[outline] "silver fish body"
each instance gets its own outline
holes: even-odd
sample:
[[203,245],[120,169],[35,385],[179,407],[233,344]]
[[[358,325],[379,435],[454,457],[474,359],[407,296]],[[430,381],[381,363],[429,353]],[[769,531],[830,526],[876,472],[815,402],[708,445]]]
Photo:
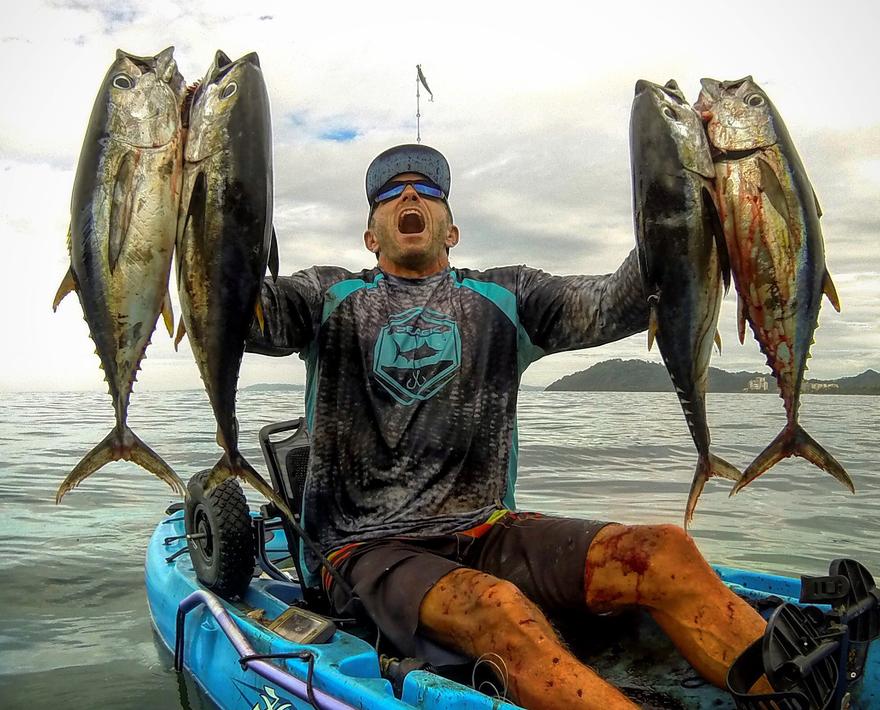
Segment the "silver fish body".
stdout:
[[718,476],[737,481],[742,476],[736,468],[711,452],[705,402],[706,385],[712,346],[715,338],[727,260],[712,194],[713,163],[700,118],[687,103],[674,80],[662,86],[642,80],[637,83],[631,114],[630,139],[635,227],[640,267],[650,307],[649,348],[655,336],[699,455],[685,511],[685,528],[692,519],[696,503],[709,477]]
[[207,484],[212,487],[230,475],[237,475],[268,497],[276,499],[270,487],[239,452],[235,402],[238,378],[247,335],[256,313],[259,320],[259,295],[270,252],[276,255],[272,225],[273,192],[271,128],[268,95],[256,53],[251,53],[234,62],[219,50],[203,81],[192,90],[191,105],[184,115],[188,128],[176,248],[177,278],[182,317],[176,343],[186,332],[217,422],[217,443],[225,450]]
[[773,442],[752,462],[732,492],[736,493],[784,457],[796,455],[806,458],[854,490],[852,482],[843,467],[797,424],[800,393],[817,322],[822,294],[826,293],[836,309],[840,310],[836,291],[826,267],[818,201],[782,118],[764,91],[749,77],[733,81],[702,80],[703,88],[695,108],[703,114],[709,139],[715,155],[716,192],[739,301],[739,334],[742,341],[747,320],[777,381],[786,410],[787,424]]
[[173,329],[168,283],[174,245],[181,176],[183,139],[179,111],[186,89],[170,47],[154,57],[137,57],[119,50],[101,86],[93,108],[78,164],[72,196],[69,241],[71,266],[56,295],[54,309],[68,292],[76,290],[113,400],[116,424],[110,434],[84,457],[58,488],[57,501],[94,471],[112,460],[133,460],[182,493],[184,485],[170,467],[128,428],[126,418],[132,387],[160,313],[164,315],[170,333]]

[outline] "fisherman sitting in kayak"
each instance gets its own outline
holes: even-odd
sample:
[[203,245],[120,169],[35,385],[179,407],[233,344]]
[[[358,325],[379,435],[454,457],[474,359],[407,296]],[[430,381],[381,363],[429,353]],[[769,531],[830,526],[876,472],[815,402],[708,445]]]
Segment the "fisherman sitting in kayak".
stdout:
[[[401,145],[383,152],[369,165],[365,184],[370,210],[364,245],[378,257],[377,266],[354,273],[338,267],[314,267],[264,284],[262,304],[266,330],[253,337],[248,349],[273,356],[298,352],[307,364],[306,416],[311,438],[310,466],[304,494],[303,525],[355,591],[352,599],[324,572],[322,582],[338,613],[365,612],[402,653],[442,664],[453,652],[475,658],[487,653],[499,654],[509,673],[510,692],[517,702],[530,708],[636,707],[567,651],[544,615],[577,608],[599,614],[639,606],[646,609],[702,677],[722,688],[729,665],[765,629],[762,617],[721,582],[683,529],[672,525],[629,525],[518,512],[514,501],[517,455],[516,404],[521,373],[530,363],[547,354],[608,343],[646,329],[648,312],[634,253],[612,275],[556,277],[521,265],[480,271],[450,267],[448,252],[460,239],[448,203],[450,172],[444,155],[425,145]],[[304,558],[316,584],[320,578],[320,563],[306,551]]]

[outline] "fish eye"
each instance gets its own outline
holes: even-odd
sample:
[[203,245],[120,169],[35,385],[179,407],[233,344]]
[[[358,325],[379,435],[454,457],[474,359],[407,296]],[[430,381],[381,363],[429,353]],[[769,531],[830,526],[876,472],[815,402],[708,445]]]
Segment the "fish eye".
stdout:
[[237,89],[237,84],[233,81],[225,86],[221,93],[221,98],[226,99],[230,97],[236,93]]
[[763,106],[765,102],[763,97],[759,94],[754,93],[749,95],[745,98],[745,102],[750,106],[754,107],[758,107]]
[[672,109],[672,108],[668,106],[664,106],[662,110],[665,116],[671,119],[677,119],[677,115]]
[[124,73],[121,73],[114,76],[112,80],[112,84],[115,88],[122,89],[131,89],[134,85],[133,79]]

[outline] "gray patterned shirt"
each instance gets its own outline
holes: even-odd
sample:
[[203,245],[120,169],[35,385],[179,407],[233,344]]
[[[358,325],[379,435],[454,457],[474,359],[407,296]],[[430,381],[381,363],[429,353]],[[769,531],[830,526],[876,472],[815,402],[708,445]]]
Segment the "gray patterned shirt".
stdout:
[[[264,334],[253,334],[247,349],[272,356],[298,352],[307,365],[306,417],[311,438],[309,470],[304,495],[303,524],[322,549],[329,551],[349,543],[393,535],[422,536],[460,531],[479,524],[500,507],[514,509],[517,450],[516,411],[519,380],[526,366],[546,354],[604,344],[646,329],[648,313],[634,251],[614,274],[599,276],[554,276],[521,265],[481,271],[453,268],[426,278],[408,279],[387,275],[377,268],[354,273],[341,268],[317,266],[264,284],[262,298],[266,326]],[[315,560],[306,558],[308,568],[315,570]]]

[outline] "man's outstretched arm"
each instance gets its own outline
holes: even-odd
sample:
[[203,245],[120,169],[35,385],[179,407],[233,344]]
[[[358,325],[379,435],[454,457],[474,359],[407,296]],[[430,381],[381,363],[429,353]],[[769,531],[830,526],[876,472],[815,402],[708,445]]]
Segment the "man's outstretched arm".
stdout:
[[615,341],[646,329],[648,324],[648,307],[639,271],[637,255],[634,249],[614,273],[605,275],[575,276],[554,276],[539,270],[523,267],[519,275],[517,290],[518,308],[521,321],[532,342],[546,353],[591,347]]
[[321,307],[322,291],[316,270],[312,268],[273,280],[268,276],[264,281],[261,293],[261,304],[264,325],[262,331],[256,318],[253,322],[246,347],[246,351],[271,356],[282,356],[302,351],[314,340]]

